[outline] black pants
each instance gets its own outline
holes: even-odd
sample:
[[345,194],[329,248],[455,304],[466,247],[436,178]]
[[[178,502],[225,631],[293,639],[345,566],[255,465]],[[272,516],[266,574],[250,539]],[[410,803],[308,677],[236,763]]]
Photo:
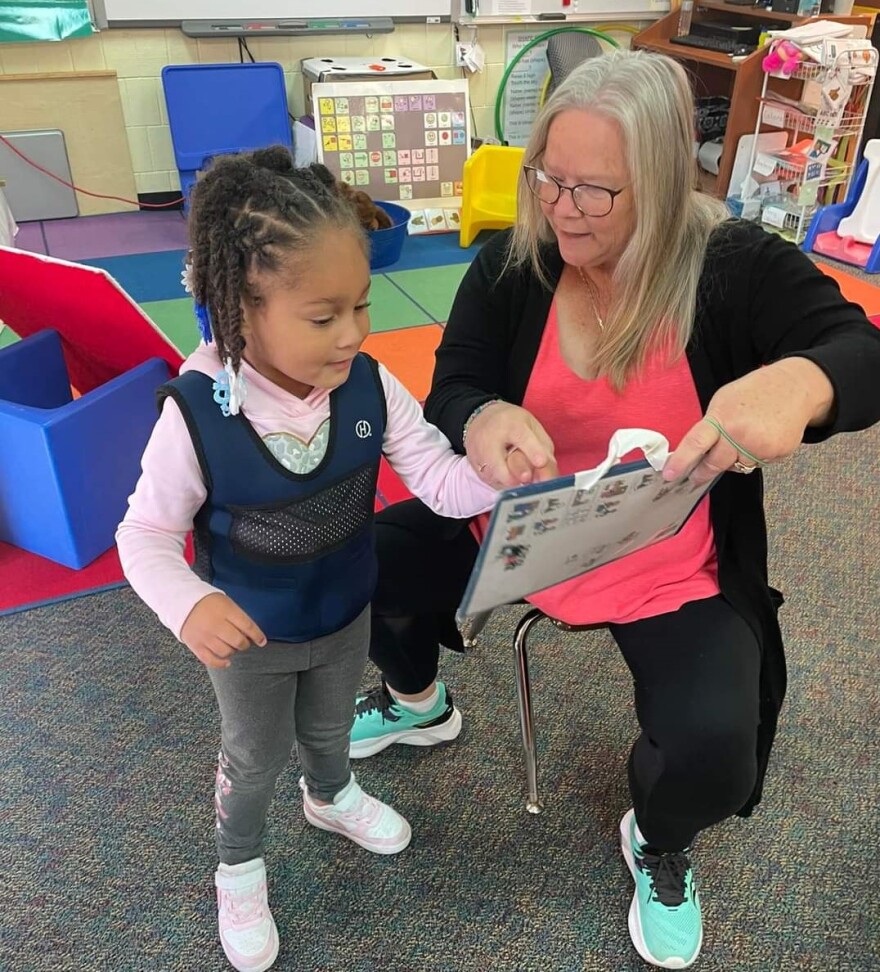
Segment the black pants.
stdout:
[[[722,596],[687,603],[679,611],[626,624],[608,625],[633,676],[636,714],[642,731],[630,753],[629,780],[637,821],[648,843],[664,851],[680,850],[688,846],[699,831],[736,813],[748,799],[756,782],[760,652],[755,633]],[[436,677],[440,643],[459,650],[463,646],[453,620],[478,551],[478,544],[460,522],[441,519],[415,499],[389,508],[377,516],[378,589],[374,598],[370,656],[393,689],[412,695],[428,687]]]

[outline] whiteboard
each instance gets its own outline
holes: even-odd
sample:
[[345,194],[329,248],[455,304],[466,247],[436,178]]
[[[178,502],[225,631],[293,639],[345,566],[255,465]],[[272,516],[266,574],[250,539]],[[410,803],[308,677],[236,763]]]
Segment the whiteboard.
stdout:
[[451,17],[452,0],[103,0],[104,13],[109,23],[154,21],[178,23],[185,20],[264,19],[292,20],[306,18],[322,19],[350,17],[354,18],[381,17],[410,18]]

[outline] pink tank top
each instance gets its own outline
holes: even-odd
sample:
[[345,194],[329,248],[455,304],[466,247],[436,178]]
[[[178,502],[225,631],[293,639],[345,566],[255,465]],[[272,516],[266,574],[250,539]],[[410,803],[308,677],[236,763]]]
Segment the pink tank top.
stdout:
[[[558,467],[563,475],[594,467],[606,458],[610,436],[620,428],[635,427],[652,429],[666,436],[672,449],[703,414],[686,355],[670,366],[661,355],[654,355],[638,379],[629,381],[622,394],[612,389],[605,378],[586,382],[573,373],[562,358],[559,345],[556,305],[554,300],[522,405],[539,420],[555,444]],[[714,539],[709,515],[709,499],[705,496],[678,535],[527,598],[530,602],[551,616],[571,624],[625,623],[677,610],[689,601],[712,597],[719,593]],[[481,518],[478,528],[481,537],[489,518]],[[632,452],[624,461],[644,458],[639,452]]]

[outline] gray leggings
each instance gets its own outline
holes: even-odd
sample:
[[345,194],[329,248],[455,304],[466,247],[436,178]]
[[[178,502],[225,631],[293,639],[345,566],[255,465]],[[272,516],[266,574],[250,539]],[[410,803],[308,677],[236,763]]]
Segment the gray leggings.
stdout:
[[221,714],[221,745],[216,780],[215,796],[217,849],[222,863],[233,865],[261,856],[266,818],[277,780],[296,746],[310,796],[330,802],[350,780],[349,743],[356,694],[365,669],[369,640],[370,611],[367,607],[356,620],[339,632],[300,644],[273,642],[235,654],[228,669],[208,669]]

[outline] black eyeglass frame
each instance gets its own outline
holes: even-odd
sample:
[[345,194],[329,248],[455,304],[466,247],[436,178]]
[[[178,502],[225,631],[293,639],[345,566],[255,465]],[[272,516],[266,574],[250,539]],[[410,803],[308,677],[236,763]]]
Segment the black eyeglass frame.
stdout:
[[[565,185],[555,178],[536,166],[524,165],[523,170],[525,181],[530,192],[540,201],[552,206],[557,205],[563,190],[570,191],[575,206],[581,214],[593,218],[601,218],[610,214],[613,209],[616,198],[630,186],[627,185],[615,190],[607,187],[586,183],[570,186]],[[581,188],[601,190],[609,195],[609,205],[607,210],[600,214],[585,212],[578,203],[575,193]],[[534,172],[536,180],[539,174],[557,186],[557,196],[552,202],[542,198],[529,183],[528,172]]]

